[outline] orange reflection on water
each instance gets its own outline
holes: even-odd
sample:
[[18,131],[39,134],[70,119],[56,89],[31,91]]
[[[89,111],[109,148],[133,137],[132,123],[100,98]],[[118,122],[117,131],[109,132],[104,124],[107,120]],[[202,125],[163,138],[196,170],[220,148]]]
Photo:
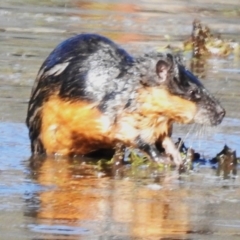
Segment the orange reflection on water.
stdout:
[[[87,223],[91,222],[90,231],[94,231],[94,227],[104,226],[108,224],[115,235],[122,235],[143,237],[168,235],[185,234],[189,228],[188,222],[189,216],[189,210],[184,200],[189,193],[185,190],[176,188],[172,191],[171,188],[157,185],[160,188],[155,190],[150,187],[152,183],[145,180],[127,178],[119,179],[113,179],[109,177],[98,177],[99,172],[95,170],[89,165],[78,163],[74,163],[66,159],[60,159],[46,158],[41,166],[36,173],[38,183],[45,186],[50,186],[49,190],[39,193],[40,205],[37,215],[38,220],[48,219],[53,221],[58,220],[66,220],[70,222],[79,222],[86,227]],[[120,223],[122,231],[117,231],[117,227]]]
[[95,10],[106,10],[122,12],[127,13],[131,13],[135,12],[139,10],[139,4],[136,4],[124,2],[120,3],[121,2],[105,2],[89,1],[79,0],[75,2],[74,1],[74,5],[82,9]]
[[[116,2],[102,2],[78,0],[72,3],[74,8],[78,8],[80,11],[79,18],[86,20],[84,27],[84,31],[100,33],[119,43],[125,43],[139,41],[147,41],[147,35],[140,32],[143,24],[147,21],[148,17],[141,16],[139,18],[137,14],[140,10],[140,5],[131,3],[123,2],[122,3]],[[82,10],[86,10],[83,13]],[[131,29],[131,31],[128,30]]]

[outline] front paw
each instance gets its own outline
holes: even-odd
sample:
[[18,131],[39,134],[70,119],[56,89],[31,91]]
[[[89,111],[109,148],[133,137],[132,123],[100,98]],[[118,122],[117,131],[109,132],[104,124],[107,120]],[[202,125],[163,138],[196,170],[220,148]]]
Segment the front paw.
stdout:
[[177,151],[172,154],[173,160],[177,167],[178,165],[178,167],[182,165],[183,165],[183,160],[181,155],[179,151],[177,150],[175,150]]

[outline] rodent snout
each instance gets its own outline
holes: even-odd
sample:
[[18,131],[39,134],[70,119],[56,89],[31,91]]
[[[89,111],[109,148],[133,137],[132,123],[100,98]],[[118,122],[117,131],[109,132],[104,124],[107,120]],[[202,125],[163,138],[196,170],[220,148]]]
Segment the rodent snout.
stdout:
[[215,103],[207,108],[205,105],[204,107],[204,105],[199,108],[194,118],[194,122],[197,123],[205,125],[214,126],[215,126],[219,125],[222,121],[226,113],[225,110],[219,103],[215,102],[213,102]]
[[226,113],[225,109],[223,107],[219,106],[218,106],[216,110],[216,114],[218,117],[217,118],[216,125],[220,124],[222,121]]

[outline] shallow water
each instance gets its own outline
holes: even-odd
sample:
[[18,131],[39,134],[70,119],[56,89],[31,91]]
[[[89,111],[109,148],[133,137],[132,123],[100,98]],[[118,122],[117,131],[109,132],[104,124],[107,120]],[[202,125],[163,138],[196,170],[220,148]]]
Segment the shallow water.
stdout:
[[[199,18],[214,31],[221,33],[224,38],[233,38],[240,43],[240,28],[239,23],[240,7],[236,0],[224,1],[220,0],[206,1],[167,1],[143,0],[134,5],[128,1],[32,1],[9,0],[0,3],[0,151],[0,239],[152,239],[192,239],[240,239],[240,186],[239,177],[235,180],[221,180],[215,176],[215,171],[207,166],[201,168],[196,172],[178,179],[176,173],[168,173],[163,177],[156,176],[153,169],[143,168],[139,173],[126,166],[128,175],[122,179],[113,179],[103,174],[92,166],[80,161],[72,161],[68,159],[56,159],[48,158],[38,166],[29,166],[30,149],[25,122],[27,103],[33,82],[41,63],[57,44],[68,37],[81,32],[95,32],[106,35],[120,44],[133,53],[159,49],[169,44],[178,46],[191,32],[193,18]],[[191,146],[207,158],[211,158],[226,144],[240,152],[240,113],[239,109],[240,69],[239,57],[231,56],[225,58],[211,58],[206,61],[203,82],[221,101],[228,113],[220,127],[210,129],[176,126],[174,138],[180,137],[186,138],[186,145]],[[188,61],[190,56],[186,55]]]

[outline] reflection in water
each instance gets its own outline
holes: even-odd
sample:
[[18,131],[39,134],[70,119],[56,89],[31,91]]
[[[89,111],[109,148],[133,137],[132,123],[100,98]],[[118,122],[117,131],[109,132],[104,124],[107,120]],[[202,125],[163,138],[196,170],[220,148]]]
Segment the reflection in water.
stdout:
[[38,195],[33,197],[32,201],[35,203],[38,198],[39,204],[37,209],[31,208],[31,202],[27,203],[28,207],[28,215],[37,217],[37,223],[40,227],[47,219],[49,225],[56,224],[60,221],[63,221],[72,227],[77,226],[85,230],[84,234],[124,236],[141,237],[141,238],[153,236],[158,237],[164,235],[185,235],[189,230],[189,209],[184,200],[188,195],[188,190],[181,189],[176,186],[174,191],[168,186],[170,182],[161,180],[161,184],[155,183],[150,179],[138,179],[138,181],[125,177],[122,179],[113,179],[108,176],[102,177],[98,177],[99,173],[93,165],[86,164],[82,161],[73,161],[65,158],[57,159],[47,157],[40,166],[32,168],[32,175],[39,184],[49,188],[45,191],[39,192]]
[[[87,22],[84,26],[87,32],[95,31],[97,26],[97,32],[101,31],[101,34],[105,35],[119,43],[124,43],[140,41],[146,41],[148,38],[148,36],[142,32],[142,27],[148,21],[148,17],[143,17],[139,18],[136,14],[140,11],[140,5],[127,2],[109,2],[87,1],[83,1],[79,0],[73,3],[75,8],[76,7],[81,11],[85,11],[84,13],[80,13],[79,16]],[[91,23],[94,18],[95,24]],[[131,31],[128,30],[131,29]]]
[[[24,179],[27,162],[23,161],[29,154],[29,143],[24,124],[27,105],[32,85],[41,64],[52,49],[61,41],[75,34],[83,32],[93,32],[105,35],[120,44],[132,53],[162,48],[169,44],[179,46],[191,33],[191,24],[194,18],[198,18],[208,25],[216,33],[221,32],[226,39],[234,39],[239,42],[239,2],[234,0],[190,1],[143,0],[139,2],[98,0],[38,1],[9,0],[1,2],[0,14],[1,26],[0,78],[1,120],[6,122],[0,126],[1,133],[0,186],[1,199],[0,224],[0,239],[135,239],[175,239],[199,239],[203,240],[240,239],[240,222],[239,179],[223,188],[222,183],[214,178],[215,173],[208,174],[206,167],[200,174],[191,175],[186,182],[169,180],[155,182],[146,174],[136,179],[127,176],[122,179],[113,179],[108,176],[100,177],[99,172],[89,165],[63,159],[59,160],[48,158],[40,166],[30,168],[31,178]],[[187,145],[195,148],[198,152],[202,151],[211,157],[221,150],[225,143],[236,150],[239,156],[240,116],[238,108],[240,83],[239,78],[240,61],[231,57],[224,59],[211,58],[202,63],[194,63],[197,75],[204,73],[204,85],[220,99],[227,112],[227,116],[219,128],[209,134],[205,134],[201,143],[190,133],[194,141],[187,140]],[[181,127],[175,129],[176,138],[180,136],[184,139],[188,130]],[[16,126],[11,122],[22,122]],[[23,204],[27,207],[23,210]]]
[[190,64],[190,70],[200,79],[205,79],[206,75],[206,67],[207,63],[206,59],[198,59],[192,58]]

